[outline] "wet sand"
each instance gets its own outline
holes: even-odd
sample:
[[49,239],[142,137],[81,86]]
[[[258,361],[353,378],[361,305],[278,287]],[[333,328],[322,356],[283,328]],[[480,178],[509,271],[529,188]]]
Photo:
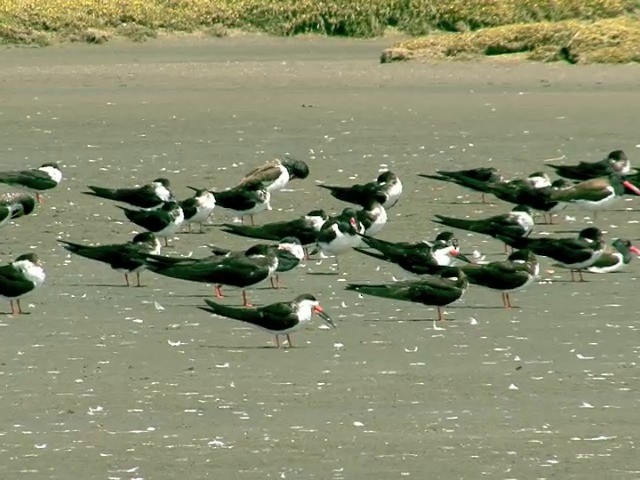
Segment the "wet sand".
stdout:
[[[273,197],[274,210],[257,216],[258,223],[286,219],[320,207],[337,213],[343,206],[314,183],[348,184],[372,179],[386,165],[403,178],[405,193],[379,237],[391,240],[433,238],[439,229],[430,220],[434,213],[480,216],[506,211],[508,204],[478,205],[479,195],[414,174],[492,164],[511,177],[545,169],[542,160],[559,157],[566,163],[597,160],[621,147],[637,165],[640,67],[545,65],[503,62],[379,65],[378,54],[389,42],[310,38],[282,39],[250,37],[0,50],[0,164],[4,170],[60,161],[66,178],[36,214],[2,228],[2,262],[33,249],[43,257],[48,276],[45,286],[21,302],[33,313],[18,317],[1,315],[0,478],[11,479],[315,478],[319,479],[478,478],[639,479],[638,453],[639,307],[635,299],[639,261],[621,273],[588,277],[587,284],[568,283],[569,275],[543,259],[541,281],[514,296],[518,309],[502,310],[499,293],[471,286],[462,300],[447,308],[447,321],[434,330],[432,308],[372,298],[344,291],[346,281],[385,281],[410,277],[401,270],[354,253],[341,256],[338,276],[328,260],[309,263],[282,278],[287,288],[277,292],[262,286],[249,292],[258,305],[289,299],[302,292],[315,293],[339,326],[337,330],[321,329],[319,321],[293,337],[297,348],[276,350],[269,334],[197,310],[212,287],[143,273],[144,288],[124,288],[122,275],[101,264],[66,254],[55,239],[106,243],[127,241],[136,230],[113,204],[80,194],[87,184],[131,185],[161,176],[169,177],[179,198],[189,196],[188,185],[222,188],[233,185],[249,169],[284,151],[309,161],[312,176]],[[178,234],[164,254],[208,255],[207,243],[242,249],[252,243],[209,226],[205,234]],[[626,199],[596,221],[608,236],[638,237],[638,199]],[[501,244],[485,237],[457,232],[463,249],[501,258]],[[539,225],[535,232],[577,231],[592,220],[573,208],[558,226]],[[226,289],[229,305],[241,302],[239,290]],[[215,211],[212,223],[230,220]]]

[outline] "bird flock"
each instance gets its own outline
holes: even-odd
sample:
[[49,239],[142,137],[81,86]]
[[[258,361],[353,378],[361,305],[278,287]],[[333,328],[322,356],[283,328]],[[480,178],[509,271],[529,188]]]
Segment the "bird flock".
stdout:
[[[392,242],[377,237],[389,221],[387,211],[398,206],[404,188],[398,176],[386,169],[372,182],[353,185],[317,185],[335,198],[350,205],[331,217],[322,209],[303,211],[289,220],[256,225],[254,216],[271,209],[271,199],[294,180],[304,180],[311,174],[307,163],[287,155],[271,160],[247,173],[234,187],[217,191],[202,186],[190,187],[194,195],[181,201],[174,196],[169,179],[159,178],[141,186],[88,186],[85,194],[114,202],[128,220],[143,230],[126,243],[89,245],[58,238],[62,247],[72,254],[103,263],[124,274],[127,287],[133,285],[129,275],[136,275],[135,287],[142,286],[140,275],[145,269],[165,277],[213,285],[215,301],[207,298],[198,308],[216,315],[247,322],[275,336],[275,345],[280,348],[280,336],[286,336],[289,347],[293,346],[290,334],[306,326],[316,314],[332,327],[336,325],[313,294],[299,293],[293,300],[254,307],[250,304],[247,289],[268,280],[273,288],[281,287],[280,275],[297,268],[306,258],[334,256],[339,270],[338,257],[347,254],[361,255],[397,265],[414,276],[410,279],[385,283],[348,283],[345,290],[364,295],[437,307],[437,322],[445,319],[444,307],[462,298],[470,283],[500,292],[503,308],[514,308],[510,294],[528,288],[540,275],[539,257],[547,257],[556,266],[569,269],[572,281],[584,281],[583,272],[608,273],[622,269],[640,251],[629,239],[615,238],[607,242],[601,229],[594,225],[584,226],[575,237],[535,236],[535,214],[540,214],[545,222],[552,223],[556,213],[572,207],[593,212],[593,219],[625,195],[639,195],[640,172],[633,170],[623,150],[614,150],[601,161],[566,165],[545,164],[560,177],[552,181],[548,174],[540,170],[525,178],[507,179],[494,168],[485,167],[453,171],[439,170],[417,176],[480,192],[483,204],[489,195],[514,206],[504,213],[484,218],[458,218],[436,213],[431,220],[446,228],[432,240]],[[0,182],[22,190],[0,194],[0,227],[30,214],[43,202],[42,193],[54,188],[63,180],[59,165],[50,163],[32,169],[0,172]],[[236,250],[210,245],[211,254],[203,258],[161,255],[161,251],[180,230],[198,225],[200,234],[219,208],[237,220],[217,225],[224,232],[257,240],[248,250]],[[42,285],[46,275],[37,253],[27,253],[0,267],[0,295],[9,300],[12,315],[24,313],[19,299]],[[454,230],[478,233],[495,239],[504,245],[506,259],[486,262],[482,256],[463,254]],[[224,305],[223,286],[242,289],[243,306]]]

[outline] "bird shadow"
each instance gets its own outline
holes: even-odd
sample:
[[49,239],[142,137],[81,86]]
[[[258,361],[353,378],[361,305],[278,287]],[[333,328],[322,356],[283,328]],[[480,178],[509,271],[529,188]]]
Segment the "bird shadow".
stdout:
[[275,345],[270,345],[243,346],[219,345],[199,345],[200,348],[216,349],[225,350],[281,350],[300,349],[305,347],[299,346],[293,346],[295,347],[285,346],[278,347]]
[[337,272],[307,272],[307,275],[318,276],[338,276],[341,274]]
[[[475,309],[486,310],[499,309],[501,310],[505,308],[504,306],[480,306],[464,305],[460,305],[462,306],[457,306],[454,308],[459,309],[472,309],[477,310]],[[517,308],[521,308],[516,306],[512,306],[511,308],[513,309]]]
[[[363,320],[364,322],[379,323],[391,323],[412,322],[441,322],[435,318],[428,318],[408,319],[404,319],[398,318],[396,319],[373,319]],[[445,322],[454,321],[454,318],[447,318],[442,321]]]
[[71,283],[67,284],[60,284],[65,286],[74,287],[103,287],[126,288],[139,288],[146,287],[146,285],[141,285],[140,287],[134,286],[129,286],[125,284],[115,284],[95,283]]

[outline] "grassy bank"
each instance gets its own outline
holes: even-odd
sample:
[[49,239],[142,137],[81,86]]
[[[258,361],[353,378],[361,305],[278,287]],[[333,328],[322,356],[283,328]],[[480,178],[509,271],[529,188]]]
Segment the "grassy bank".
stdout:
[[[383,55],[383,61],[421,57],[440,58],[456,58],[512,51],[525,51],[533,58],[553,58],[552,53],[565,47],[577,47],[574,37],[602,34],[608,48],[615,48],[614,35],[605,28],[620,28],[625,42],[631,44],[638,26],[632,17],[638,8],[638,0],[297,0],[1,0],[0,5],[0,43],[43,45],[63,41],[104,42],[117,35],[140,41],[156,36],[160,32],[203,32],[222,37],[232,30],[259,32],[282,36],[310,33],[356,37],[380,36],[390,27],[413,36],[427,35],[423,38],[396,45]],[[572,56],[579,61],[587,57],[580,52]],[[602,57],[589,55],[590,62]],[[632,58],[626,54],[619,59]]]

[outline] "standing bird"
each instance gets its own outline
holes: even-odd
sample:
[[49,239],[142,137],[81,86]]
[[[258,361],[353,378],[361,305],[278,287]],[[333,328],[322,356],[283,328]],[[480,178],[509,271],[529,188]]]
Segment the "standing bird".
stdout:
[[142,258],[145,254],[152,254],[159,255],[161,250],[160,243],[154,234],[150,232],[144,232],[134,236],[131,241],[121,244],[113,244],[90,246],[92,245],[83,245],[63,240],[58,240],[67,251],[89,259],[95,260],[110,265],[112,269],[123,272],[125,277],[126,287],[130,286],[129,278],[129,274],[135,273],[137,277],[137,287],[141,287],[140,278],[140,274],[145,268],[145,264]]
[[317,244],[320,250],[327,255],[338,255],[346,252],[360,245],[361,240],[359,234],[364,233],[364,228],[357,220],[357,212],[353,209],[347,206],[339,215],[329,218],[323,225],[318,235]]
[[317,313],[322,319],[332,327],[336,328],[335,324],[313,295],[303,294],[296,297],[293,301],[276,303],[253,309],[228,307],[206,299],[207,307],[202,306],[198,308],[217,315],[249,323],[275,336],[276,347],[280,348],[279,335],[286,335],[289,347],[293,347],[290,335],[294,332],[301,329],[311,321],[313,313]]
[[243,306],[250,306],[247,297],[246,288],[257,284],[271,277],[275,272],[278,266],[278,258],[276,252],[267,245],[255,245],[246,251],[243,255],[231,254],[224,256],[216,256],[199,259],[167,257],[152,255],[146,255],[144,260],[148,269],[163,276],[196,282],[207,283],[216,285],[216,297],[223,297],[219,285],[227,285],[242,288]]
[[587,180],[563,189],[556,191],[550,193],[550,200],[574,205],[580,208],[594,212],[594,219],[598,210],[603,210],[609,207],[623,196],[627,189],[636,195],[640,195],[640,190],[629,181],[622,178],[620,172],[611,172],[607,177],[603,177]]
[[21,297],[39,287],[44,283],[46,276],[38,255],[31,253],[18,256],[13,262],[0,267],[0,296],[10,300],[11,314],[22,314],[27,313],[22,310],[20,303]]
[[135,224],[142,227],[155,234],[156,237],[164,237],[165,246],[168,246],[168,237],[177,232],[184,221],[184,213],[178,202],[170,201],[163,204],[161,208],[149,210],[134,210],[119,206],[117,207],[124,211],[127,218]]
[[2,183],[21,188],[30,192],[35,193],[37,202],[42,204],[41,192],[54,188],[61,182],[63,175],[57,163],[46,163],[37,168],[25,170],[4,171],[0,172],[0,183]]
[[512,253],[507,260],[491,262],[486,264],[467,264],[459,267],[467,276],[469,283],[483,286],[492,289],[501,291],[502,299],[504,308],[512,308],[510,297],[510,293],[523,289],[530,285],[539,274],[539,263],[534,253],[528,250],[521,250]]
[[468,285],[467,277],[459,268],[449,267],[442,270],[438,276],[416,280],[377,285],[365,284],[348,284],[346,289],[369,295],[430,305],[437,306],[438,316],[437,321],[443,320],[442,307],[450,304],[462,297]]
[[390,171],[385,171],[378,176],[376,180],[365,184],[358,184],[347,187],[339,186],[334,186],[319,184],[318,186],[329,190],[331,195],[339,200],[355,204],[366,207],[368,202],[373,198],[382,196],[382,204],[384,208],[389,209],[396,205],[402,193],[403,189],[402,183],[397,175]]
[[636,256],[640,256],[640,249],[632,245],[630,240],[615,238],[612,243],[613,251],[604,251],[603,254],[586,270],[592,273],[608,273],[618,271],[631,262],[633,252]]
[[522,236],[528,236],[533,229],[534,223],[531,213],[531,209],[526,206],[520,205],[513,208],[510,212],[481,219],[462,219],[440,215],[435,215],[436,218],[434,222],[446,226],[483,234],[494,237],[499,234],[507,235],[511,237]]
[[324,210],[313,210],[303,216],[292,220],[269,223],[258,226],[253,226],[233,224],[223,224],[222,230],[226,232],[245,237],[274,241],[278,241],[283,238],[293,236],[299,239],[300,243],[304,246],[315,244],[319,233],[322,226],[329,217]]
[[582,181],[607,176],[611,171],[618,172],[623,176],[629,174],[631,170],[630,162],[627,156],[623,150],[613,150],[603,159],[596,162],[580,162],[576,165],[562,165],[546,164],[550,167],[553,168],[558,175],[564,178]]
[[388,218],[386,210],[383,204],[386,197],[377,193],[376,195],[364,203],[363,208],[356,212],[356,219],[364,229],[364,234],[370,236],[374,236],[381,231],[386,224]]
[[191,224],[194,223],[199,224],[200,228],[200,233],[204,233],[203,226],[204,222],[206,222],[212,213],[216,205],[215,195],[206,189],[197,189],[193,187],[187,187],[195,191],[194,196],[180,202],[185,218],[184,221],[188,223],[189,232],[191,232]]
[[174,200],[174,196],[170,189],[170,181],[165,178],[157,178],[151,182],[140,187],[124,188],[108,188],[89,185],[88,187],[91,191],[82,193],[110,200],[122,202],[140,208],[154,208],[160,206],[164,203]]
[[244,216],[250,216],[251,225],[254,226],[254,214],[267,210],[271,210],[270,200],[271,196],[269,191],[261,181],[257,180],[253,180],[245,182],[240,185],[227,190],[216,192],[211,192],[214,194],[217,206],[229,210],[234,217],[240,217],[244,223]]
[[417,275],[432,274],[437,274],[453,264],[457,258],[469,263],[468,258],[460,252],[457,246],[457,240],[453,239],[448,241],[440,239],[428,244],[424,242],[411,243],[407,242],[390,242],[362,235],[362,241],[368,246],[378,251],[377,252],[356,247],[355,250],[368,256],[381,260],[396,264],[405,270]]
[[519,249],[527,249],[538,255],[548,257],[557,261],[560,266],[570,269],[572,281],[576,281],[573,273],[578,272],[580,281],[583,282],[582,270],[586,269],[594,264],[600,257],[604,250],[603,232],[597,227],[589,227],[580,231],[577,238],[550,238],[512,237],[497,235],[497,238],[512,247]]
[[297,179],[304,179],[308,177],[309,173],[309,168],[306,162],[296,159],[289,155],[286,155],[282,158],[278,158],[268,161],[262,165],[252,170],[240,181],[239,186],[249,183],[260,182],[264,184],[267,190],[270,192],[281,190],[292,180]]
[[[28,193],[14,192],[7,192],[9,193],[0,194],[0,206],[6,211],[10,212],[10,218],[7,220],[18,218],[22,216],[28,215],[34,211],[37,201],[35,197]],[[2,224],[1,219],[0,224]]]

